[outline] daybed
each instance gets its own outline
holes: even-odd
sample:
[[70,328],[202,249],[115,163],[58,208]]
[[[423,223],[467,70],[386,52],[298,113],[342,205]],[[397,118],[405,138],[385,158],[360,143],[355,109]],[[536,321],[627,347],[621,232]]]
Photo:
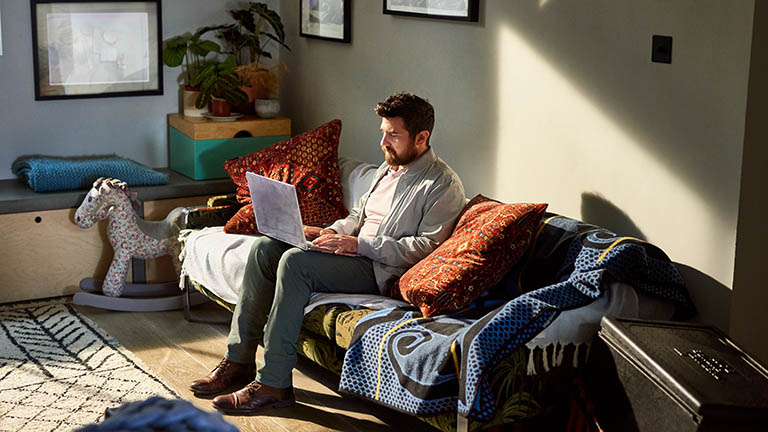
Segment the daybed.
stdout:
[[[675,311],[689,313],[693,309],[677,272],[661,250],[639,240],[619,237],[607,230],[549,213],[545,215],[530,248],[503,281],[468,308],[447,315],[424,319],[418,309],[404,302],[385,297],[318,295],[307,308],[297,352],[341,376],[341,390],[416,415],[441,430],[472,429],[513,422],[548,425],[564,419],[558,415],[570,397],[571,383],[588,356],[589,345],[604,314],[651,319],[670,319]],[[190,210],[184,235],[183,270],[185,283],[229,310],[233,309],[253,236],[226,234],[221,228],[239,206],[221,197],[207,208]],[[341,157],[339,162],[345,207],[350,208],[367,190],[376,166]]]

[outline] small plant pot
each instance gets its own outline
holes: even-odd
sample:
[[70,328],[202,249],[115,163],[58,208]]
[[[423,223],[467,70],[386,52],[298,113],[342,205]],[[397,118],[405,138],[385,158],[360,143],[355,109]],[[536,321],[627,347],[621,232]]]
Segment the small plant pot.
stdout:
[[276,117],[279,113],[280,109],[280,101],[277,99],[256,99],[254,102],[254,110],[257,116],[261,118],[272,118]]
[[231,112],[231,108],[229,103],[225,99],[221,99],[212,97],[210,102],[211,106],[211,114],[214,116],[218,116],[223,117],[230,116]]
[[182,103],[183,113],[185,117],[203,117],[203,114],[208,110],[205,108],[200,109],[195,106],[198,97],[200,93],[197,89],[185,86],[183,90],[182,97]]

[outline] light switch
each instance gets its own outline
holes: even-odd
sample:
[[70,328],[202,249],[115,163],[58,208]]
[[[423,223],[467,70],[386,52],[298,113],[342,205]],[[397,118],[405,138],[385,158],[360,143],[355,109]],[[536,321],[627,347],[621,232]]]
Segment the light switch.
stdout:
[[670,64],[672,57],[672,36],[653,35],[652,40],[652,56],[651,58],[652,62],[665,63]]

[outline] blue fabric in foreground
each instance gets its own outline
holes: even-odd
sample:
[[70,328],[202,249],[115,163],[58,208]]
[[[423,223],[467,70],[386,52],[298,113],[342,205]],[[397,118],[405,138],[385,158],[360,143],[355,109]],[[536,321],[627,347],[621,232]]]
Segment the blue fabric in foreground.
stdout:
[[77,432],[138,431],[149,431],[199,432],[206,431],[229,432],[238,432],[237,428],[223,419],[222,414],[206,412],[183,400],[170,400],[155,396],[143,401],[129,402],[114,410],[112,415],[101,423],[89,425],[77,430]]
[[95,180],[101,177],[110,177],[119,179],[126,182],[130,186],[159,185],[168,183],[168,176],[129,159],[112,155],[104,157],[63,158],[59,157],[41,156],[22,157],[13,162],[12,170],[15,175],[26,183],[36,192],[44,192],[68,190],[89,189]]

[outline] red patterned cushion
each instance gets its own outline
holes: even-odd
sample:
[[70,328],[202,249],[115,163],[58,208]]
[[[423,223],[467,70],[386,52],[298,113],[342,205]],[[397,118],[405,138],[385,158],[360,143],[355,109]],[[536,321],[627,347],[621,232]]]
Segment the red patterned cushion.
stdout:
[[403,299],[420,308],[425,317],[448,313],[464,308],[503,278],[519,260],[534,238],[547,204],[506,204],[478,195],[465,206],[459,221],[450,238],[401,277],[398,284]]
[[237,187],[237,200],[244,205],[227,223],[224,230],[228,233],[251,234],[258,234],[254,218],[252,205],[246,178],[246,172],[251,172],[294,185],[296,188],[303,224],[313,226],[324,226],[346,216],[348,211],[344,208],[338,161],[338,144],[342,125],[340,120],[336,119],[319,127],[245,156],[224,162],[225,169]]

